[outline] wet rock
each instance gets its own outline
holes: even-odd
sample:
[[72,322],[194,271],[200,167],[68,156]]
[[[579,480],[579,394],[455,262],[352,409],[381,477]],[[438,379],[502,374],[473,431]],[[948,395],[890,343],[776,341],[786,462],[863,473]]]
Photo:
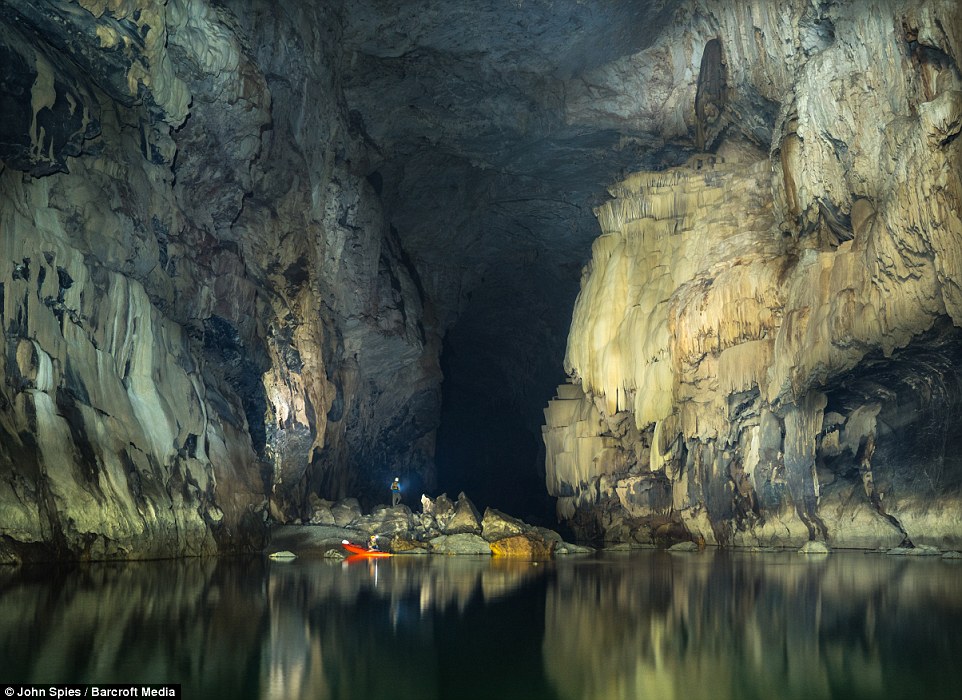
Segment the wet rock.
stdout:
[[431,545],[425,540],[397,535],[392,537],[390,542],[389,551],[399,554],[426,554],[431,550]]
[[686,542],[680,542],[673,545],[668,548],[668,552],[696,552],[700,549],[697,543],[691,541]]
[[268,556],[269,559],[279,561],[288,561],[294,559],[298,557],[292,552],[288,550],[282,550],[269,553]]
[[890,549],[885,552],[887,555],[898,556],[912,556],[910,557],[921,556],[925,557],[932,556],[942,556],[942,552],[936,547],[929,545],[918,545],[913,547],[898,547]]
[[17,565],[21,563],[20,559],[15,552],[11,551],[0,541],[0,565]]
[[[287,13],[267,12],[269,2],[0,1],[0,64],[4,65],[0,184],[0,377],[0,535],[37,556],[86,559],[260,550],[268,520],[312,519],[304,493],[385,495],[384,474],[416,474],[430,484],[440,401],[439,345],[445,336],[465,367],[487,367],[479,403],[535,409],[566,323],[572,321],[565,367],[571,375],[546,425],[547,482],[560,510],[586,537],[655,541],[666,517],[689,536],[741,546],[823,539],[833,546],[888,546],[890,540],[962,545],[958,492],[962,460],[929,435],[958,435],[961,304],[959,239],[960,26],[957,2],[884,4],[787,2],[785,12],[759,12],[758,3],[693,1],[679,16],[673,3],[511,3],[428,3],[412,22],[403,3],[295,2]],[[573,315],[579,267],[600,223],[602,230]]]
[[811,541],[806,543],[798,551],[799,554],[828,554],[831,550],[824,542],[816,541]]
[[561,535],[555,531],[541,526],[530,526],[530,532],[531,532],[539,536],[547,542],[554,543],[555,546],[559,546],[563,543],[563,539]]
[[482,530],[482,526],[479,514],[473,503],[468,498],[462,491],[454,507],[454,512],[449,519],[443,529],[443,533],[449,535],[466,533],[477,534],[481,534]]
[[594,548],[567,542],[563,542],[555,546],[554,554],[563,555],[590,554],[596,551]]
[[[0,88],[3,129],[0,175],[0,328],[0,459],[1,536],[14,540],[30,557],[76,559],[161,557],[263,549],[267,520],[349,523],[347,515],[316,514],[303,499],[306,490],[333,495],[368,489],[387,452],[401,473],[429,472],[440,399],[439,334],[425,329],[423,299],[411,261],[383,215],[381,198],[364,176],[364,139],[353,127],[333,67],[342,49],[332,36],[308,28],[329,25],[330,4],[301,4],[294,14],[261,16],[257,5],[192,2],[158,5],[132,0],[86,3],[52,0],[42,3],[0,3],[0,62],[15,72]],[[334,107],[318,112],[303,106],[323,103]],[[293,38],[282,51],[276,35]],[[309,229],[318,236],[291,236]]]
[[[962,458],[931,437],[960,434],[962,331],[961,189],[957,177],[962,156],[955,146],[962,121],[959,63],[959,8],[902,14],[893,4],[873,16],[846,5],[832,19],[850,30],[827,41],[780,17],[748,22],[750,2],[703,8],[713,19],[717,40],[705,37],[695,100],[696,141],[718,145],[670,169],[638,170],[610,188],[612,198],[596,209],[600,229],[572,316],[564,365],[570,378],[545,410],[546,481],[559,512],[582,535],[625,541],[657,517],[672,517],[690,538],[711,544],[800,546],[815,539],[834,547],[886,548],[906,541],[955,547],[962,539],[958,485],[962,476]],[[874,86],[884,98],[869,108],[859,87]],[[889,63],[881,59],[898,44],[912,60]],[[624,81],[615,71],[601,69],[596,77],[611,86]],[[646,51],[622,61],[638,68],[654,57]],[[905,34],[893,44],[886,28],[904,21]],[[585,90],[578,104],[591,104],[597,91]],[[777,69],[757,68],[776,56]],[[913,105],[910,120],[896,104]],[[952,40],[937,27],[949,21]],[[930,383],[952,389],[929,391]]]
[[557,544],[553,541],[547,541],[539,535],[533,532],[528,533],[513,535],[490,542],[490,549],[494,556],[536,561],[550,559]]
[[425,541],[442,534],[440,529],[432,514],[414,514],[412,517],[414,534],[417,539]]
[[441,535],[430,540],[431,552],[439,554],[490,555],[491,549],[488,542],[480,536],[472,534],[457,534],[453,535]]
[[484,539],[490,542],[514,535],[519,535],[525,532],[529,528],[522,521],[498,510],[488,507],[485,511],[482,521],[482,535]]

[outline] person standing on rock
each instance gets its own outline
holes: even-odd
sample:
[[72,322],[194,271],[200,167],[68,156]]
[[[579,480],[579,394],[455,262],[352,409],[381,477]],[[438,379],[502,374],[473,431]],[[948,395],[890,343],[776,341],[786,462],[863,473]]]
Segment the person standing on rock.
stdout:
[[392,507],[396,506],[400,503],[401,497],[400,491],[399,478],[395,477],[390,487],[392,498]]

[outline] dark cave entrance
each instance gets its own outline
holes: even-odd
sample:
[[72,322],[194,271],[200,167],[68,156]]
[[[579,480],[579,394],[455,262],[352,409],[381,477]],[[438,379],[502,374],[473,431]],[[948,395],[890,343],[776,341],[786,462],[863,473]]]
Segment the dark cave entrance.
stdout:
[[[540,412],[534,415],[505,393],[492,392],[490,383],[495,380],[484,373],[484,359],[473,354],[468,346],[463,351],[458,343],[446,339],[441,357],[443,376],[441,413],[435,455],[438,490],[454,498],[462,491],[471,499],[482,513],[486,507],[492,507],[534,524],[556,526],[554,500],[547,493],[544,468],[544,447],[540,432]],[[545,403],[552,397],[553,386],[545,389]]]

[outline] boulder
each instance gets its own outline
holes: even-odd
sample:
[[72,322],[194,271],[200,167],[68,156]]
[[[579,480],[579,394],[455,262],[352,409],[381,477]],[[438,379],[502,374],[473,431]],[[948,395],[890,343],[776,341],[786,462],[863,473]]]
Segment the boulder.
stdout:
[[554,541],[547,541],[539,535],[533,532],[510,536],[491,542],[490,548],[493,555],[503,557],[536,561],[550,559],[556,544]]
[[14,552],[7,548],[1,540],[0,542],[0,565],[17,565],[21,563],[20,557]]
[[443,533],[449,535],[466,533],[475,534],[480,534],[482,530],[479,513],[473,503],[462,492],[459,496],[452,515],[443,529]]
[[422,514],[429,515],[433,513],[434,506],[434,502],[430,497],[423,493],[420,500],[422,507]]
[[277,561],[289,561],[297,558],[297,555],[292,552],[288,550],[282,550],[273,552],[268,555],[269,559]]
[[357,498],[345,498],[335,503],[331,508],[335,523],[339,527],[347,527],[354,524],[361,516],[362,512]]
[[529,528],[520,520],[490,507],[486,509],[482,522],[482,537],[489,542],[492,542],[507,537],[524,533]]
[[446,526],[449,519],[453,516],[455,508],[454,504],[444,492],[433,503],[433,507],[431,511],[438,525],[442,530]]
[[432,553],[445,554],[490,555],[491,549],[487,541],[478,535],[464,533],[466,534],[441,535],[430,540],[431,549]]
[[391,540],[389,547],[390,551],[396,554],[427,554],[431,546],[427,542],[399,535],[395,535]]
[[936,547],[929,545],[918,545],[914,547],[897,547],[887,550],[885,554],[897,556],[941,556],[941,551]]
[[563,544],[563,539],[559,533],[551,529],[539,526],[532,526],[531,531],[539,535],[546,541],[554,543],[556,548]]
[[427,541],[442,534],[433,515],[421,513],[412,515],[413,527],[413,533],[415,538],[422,541]]
[[310,500],[311,506],[311,513],[308,519],[309,524],[316,525],[335,525],[336,521],[331,508],[333,502],[312,495]]
[[820,541],[808,541],[798,551],[799,554],[827,554],[831,551],[825,543]]
[[590,554],[596,551],[592,548],[567,542],[563,542],[556,546],[554,553],[557,555],[584,554]]
[[385,535],[412,531],[414,524],[413,517],[409,507],[402,505],[392,507],[379,506],[371,514],[359,517],[354,524],[355,527],[369,534]]

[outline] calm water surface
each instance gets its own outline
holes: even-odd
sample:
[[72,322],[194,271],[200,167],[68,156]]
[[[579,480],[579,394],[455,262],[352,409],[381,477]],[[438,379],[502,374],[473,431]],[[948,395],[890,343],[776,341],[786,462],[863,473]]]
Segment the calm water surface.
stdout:
[[818,560],[793,554],[700,553],[679,555],[645,551],[533,564],[464,557],[404,557],[355,564],[303,559],[285,563],[250,560],[205,560],[0,569],[0,681],[19,683],[181,683],[185,698],[448,699],[608,699],[949,698],[962,698],[962,562],[839,552]]

